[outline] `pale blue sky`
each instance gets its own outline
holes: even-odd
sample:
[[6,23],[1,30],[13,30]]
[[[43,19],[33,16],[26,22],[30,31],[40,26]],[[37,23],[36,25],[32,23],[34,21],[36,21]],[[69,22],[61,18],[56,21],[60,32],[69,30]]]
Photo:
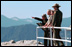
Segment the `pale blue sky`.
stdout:
[[[47,14],[47,11],[48,9],[52,9],[53,10],[52,6],[56,3],[57,3],[61,6],[60,9],[63,13],[63,18],[70,17],[71,17],[71,1],[1,1],[1,15],[4,15],[10,18],[13,17],[17,17],[22,19],[27,18],[31,18],[32,16],[35,17],[40,17],[41,19],[42,14],[46,13]],[[47,15],[47,16],[48,16],[49,15]]]

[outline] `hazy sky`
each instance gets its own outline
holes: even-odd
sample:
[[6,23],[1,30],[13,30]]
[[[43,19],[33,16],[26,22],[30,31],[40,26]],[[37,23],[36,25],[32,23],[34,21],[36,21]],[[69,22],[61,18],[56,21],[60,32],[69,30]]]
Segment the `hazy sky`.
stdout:
[[[10,18],[13,17],[23,18],[21,19],[26,18],[31,18],[32,16],[35,17],[40,17],[41,18],[42,14],[45,14],[43,13],[47,14],[47,11],[48,9],[52,9],[53,10],[52,6],[56,3],[57,3],[61,6],[60,9],[63,13],[63,18],[70,17],[71,17],[71,1],[1,1],[1,15],[4,15]],[[47,15],[47,16],[48,16],[49,15]]]

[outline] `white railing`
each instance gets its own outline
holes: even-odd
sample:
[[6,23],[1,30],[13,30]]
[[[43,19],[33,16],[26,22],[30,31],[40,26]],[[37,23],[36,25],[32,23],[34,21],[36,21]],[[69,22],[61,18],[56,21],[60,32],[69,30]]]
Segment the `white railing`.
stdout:
[[45,28],[45,27],[39,26],[36,28],[36,33],[37,45],[38,47],[38,39],[46,39],[51,40],[51,47],[52,45],[52,40],[63,41],[65,42],[65,46],[67,46],[67,42],[71,43],[71,41],[69,40],[67,40],[67,36],[66,33],[67,35],[66,31],[68,30],[71,31],[71,28],[69,27],[53,27],[55,29],[64,29],[65,31],[65,39],[60,39],[52,38],[52,27],[47,27],[48,28],[50,28],[50,38],[42,37],[38,37],[38,28]]

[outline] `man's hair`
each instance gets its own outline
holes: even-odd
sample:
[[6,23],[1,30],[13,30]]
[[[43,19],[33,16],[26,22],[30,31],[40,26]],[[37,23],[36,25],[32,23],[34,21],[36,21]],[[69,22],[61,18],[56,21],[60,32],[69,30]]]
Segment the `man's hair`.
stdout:
[[49,12],[51,12],[51,9],[46,10]]
[[46,14],[43,14],[42,17],[45,17],[46,20],[47,18]]
[[59,9],[59,7],[56,8]]

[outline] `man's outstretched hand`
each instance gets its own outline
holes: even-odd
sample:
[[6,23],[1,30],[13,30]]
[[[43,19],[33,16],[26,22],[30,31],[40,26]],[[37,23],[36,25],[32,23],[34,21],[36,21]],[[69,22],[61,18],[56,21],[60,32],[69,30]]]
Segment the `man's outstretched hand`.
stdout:
[[34,19],[36,17],[31,17]]

